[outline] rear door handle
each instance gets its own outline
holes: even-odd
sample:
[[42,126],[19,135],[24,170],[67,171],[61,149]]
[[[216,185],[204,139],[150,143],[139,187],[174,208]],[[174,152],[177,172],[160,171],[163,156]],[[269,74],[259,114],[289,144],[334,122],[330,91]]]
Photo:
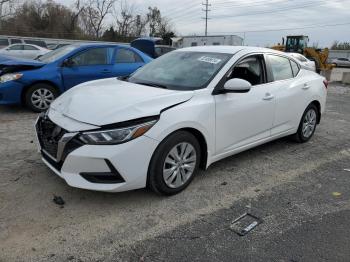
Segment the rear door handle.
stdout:
[[306,90],[310,88],[311,86],[309,84],[305,83],[302,88],[302,89]]
[[274,97],[272,94],[268,93],[266,93],[264,98],[263,99],[263,100],[268,101],[273,99]]
[[101,73],[106,74],[111,73],[111,71],[107,69],[104,69],[104,71],[103,69]]

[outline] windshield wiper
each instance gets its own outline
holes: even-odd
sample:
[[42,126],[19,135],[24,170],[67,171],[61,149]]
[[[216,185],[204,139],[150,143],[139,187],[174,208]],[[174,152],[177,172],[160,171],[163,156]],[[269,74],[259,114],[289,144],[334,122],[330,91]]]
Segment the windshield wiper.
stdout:
[[119,80],[128,82],[128,80],[130,76],[120,76],[116,78]]
[[134,82],[137,84],[149,86],[154,87],[166,89],[168,89],[168,87],[164,85],[156,83],[144,82]]

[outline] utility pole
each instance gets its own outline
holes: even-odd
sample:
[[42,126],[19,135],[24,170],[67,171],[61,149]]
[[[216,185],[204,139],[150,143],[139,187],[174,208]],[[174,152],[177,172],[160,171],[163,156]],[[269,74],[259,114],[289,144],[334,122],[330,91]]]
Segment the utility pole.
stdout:
[[205,18],[202,19],[205,19],[205,36],[207,36],[208,20],[209,19],[208,16],[208,12],[212,10],[209,10],[209,6],[211,6],[211,4],[209,4],[209,0],[206,0],[206,3],[202,3],[203,7],[204,5],[205,7],[206,8],[201,10],[205,12]]

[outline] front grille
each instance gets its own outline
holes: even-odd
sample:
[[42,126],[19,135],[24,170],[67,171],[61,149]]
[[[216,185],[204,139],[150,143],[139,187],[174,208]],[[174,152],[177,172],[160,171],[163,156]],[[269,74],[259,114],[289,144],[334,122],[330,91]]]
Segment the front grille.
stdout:
[[58,162],[54,160],[45,153],[46,152],[41,151],[42,157],[54,168],[59,171],[60,171],[63,165],[63,161]]
[[63,129],[54,123],[47,117],[43,117],[38,120],[36,128],[37,130],[39,141],[40,144],[42,149],[52,157],[53,157],[55,160],[57,156],[58,142],[67,131]]
[[36,127],[39,142],[42,150],[41,151],[43,158],[51,164],[56,170],[60,171],[67,156],[72,152],[85,144],[77,138],[78,137],[73,135],[70,139],[63,142],[63,151],[60,159],[57,159],[58,144],[61,139],[65,139],[62,137],[66,135],[72,134],[62,128],[54,123],[47,117],[40,117],[37,122]]

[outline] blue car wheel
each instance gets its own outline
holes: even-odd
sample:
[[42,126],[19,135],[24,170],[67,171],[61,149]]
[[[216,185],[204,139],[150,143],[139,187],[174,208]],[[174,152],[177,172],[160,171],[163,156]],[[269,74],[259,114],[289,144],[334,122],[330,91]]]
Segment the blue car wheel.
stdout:
[[43,83],[39,83],[32,86],[28,89],[25,95],[25,100],[26,106],[35,112],[41,112],[47,110],[50,105],[58,95],[57,89],[48,84]]

